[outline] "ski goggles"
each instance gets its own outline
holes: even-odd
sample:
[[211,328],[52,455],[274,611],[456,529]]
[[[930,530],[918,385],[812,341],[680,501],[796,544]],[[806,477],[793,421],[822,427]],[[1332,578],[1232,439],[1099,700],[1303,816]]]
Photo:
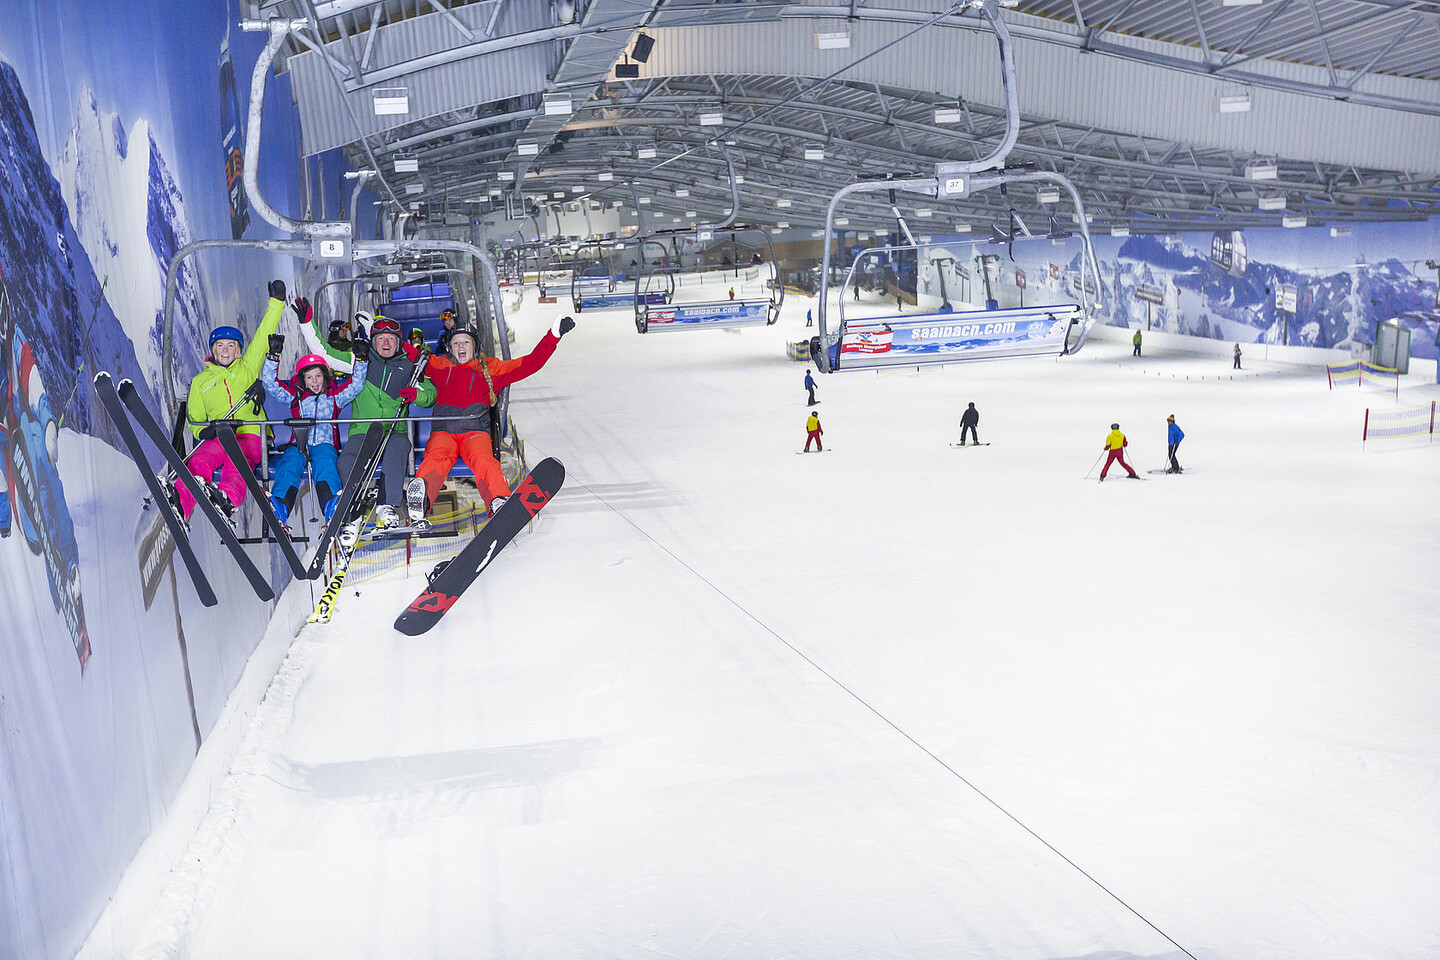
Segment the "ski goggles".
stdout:
[[371,337],[381,334],[392,334],[398,337],[401,335],[401,327],[395,320],[388,318],[376,318],[371,327],[370,332]]

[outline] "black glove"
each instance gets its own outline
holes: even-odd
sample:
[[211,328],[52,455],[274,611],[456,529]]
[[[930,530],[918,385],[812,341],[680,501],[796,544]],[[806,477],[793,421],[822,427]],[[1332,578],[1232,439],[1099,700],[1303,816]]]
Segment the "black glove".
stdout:
[[[300,323],[305,323],[311,321],[311,308],[307,299],[303,297],[297,296],[292,303],[292,308],[297,314]],[[282,300],[284,289],[283,284],[279,281],[274,281],[281,284]],[[273,283],[272,285],[272,297],[273,295]]]
[[256,416],[261,415],[263,411],[265,392],[263,384],[261,380],[257,378],[246,391],[242,398],[250,400],[253,406],[253,411]]
[[275,279],[269,282],[268,292],[271,298],[283,301],[286,299],[286,286],[283,280]]
[[558,327],[560,335],[563,336],[574,329],[576,325],[574,320],[571,316],[566,316],[561,319]]
[[368,341],[362,340],[354,340],[351,346],[351,351],[355,360],[361,362],[368,362],[370,355],[370,345]]
[[285,339],[283,335],[276,333],[269,335],[268,341],[268,351],[267,356],[273,359],[278,359],[283,350]]
[[216,429],[212,424],[203,428],[198,435],[198,438],[201,442],[216,439]]

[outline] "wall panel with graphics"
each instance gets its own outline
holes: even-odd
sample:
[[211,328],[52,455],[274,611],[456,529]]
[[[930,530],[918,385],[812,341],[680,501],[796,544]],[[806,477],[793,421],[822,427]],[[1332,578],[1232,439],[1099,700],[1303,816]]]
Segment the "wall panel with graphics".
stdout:
[[[197,519],[197,548],[221,602],[207,610],[157,533],[157,511],[142,509],[143,483],[92,391],[97,370],[134,379],[154,409],[161,410],[161,317],[166,269],[176,250],[194,239],[277,236],[250,215],[228,176],[245,139],[232,122],[248,98],[248,77],[264,38],[238,32],[234,3],[178,5],[152,0],[117,5],[70,0],[0,0],[0,450],[4,464],[0,499],[0,957],[69,958],[78,949],[136,850],[166,810],[271,616],[272,605],[259,602],[202,520]],[[210,327],[227,323],[253,330],[265,303],[268,279],[296,277],[295,263],[268,255],[234,253],[193,258],[180,276],[174,369],[182,384],[203,364]],[[261,186],[279,210],[301,214],[297,123],[284,80],[270,80]],[[254,547],[278,589],[286,571]]]

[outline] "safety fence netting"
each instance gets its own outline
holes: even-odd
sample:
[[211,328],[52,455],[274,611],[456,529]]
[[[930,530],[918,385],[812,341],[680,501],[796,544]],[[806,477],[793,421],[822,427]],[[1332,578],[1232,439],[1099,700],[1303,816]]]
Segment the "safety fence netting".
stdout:
[[1394,439],[1419,436],[1434,437],[1437,403],[1433,401],[1427,404],[1397,409],[1366,409],[1362,442],[1381,439]]
[[1353,383],[1363,389],[1371,389],[1394,394],[1398,400],[1399,376],[1399,369],[1383,367],[1362,359],[1357,359],[1343,363],[1326,364],[1328,385],[1332,390],[1339,386]]

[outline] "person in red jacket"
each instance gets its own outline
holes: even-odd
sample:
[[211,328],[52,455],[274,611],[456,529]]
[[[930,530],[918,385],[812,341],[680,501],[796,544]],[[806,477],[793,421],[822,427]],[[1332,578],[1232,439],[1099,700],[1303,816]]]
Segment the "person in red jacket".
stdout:
[[511,492],[501,467],[493,454],[487,409],[497,401],[500,390],[540,370],[552,355],[561,337],[576,326],[572,317],[558,318],[552,327],[526,357],[508,360],[479,356],[479,335],[473,327],[457,327],[450,335],[447,354],[429,359],[425,372],[437,390],[433,416],[466,418],[436,424],[427,442],[422,463],[406,489],[406,506],[412,522],[423,522],[457,458],[462,459],[474,475],[477,487],[492,516]]

